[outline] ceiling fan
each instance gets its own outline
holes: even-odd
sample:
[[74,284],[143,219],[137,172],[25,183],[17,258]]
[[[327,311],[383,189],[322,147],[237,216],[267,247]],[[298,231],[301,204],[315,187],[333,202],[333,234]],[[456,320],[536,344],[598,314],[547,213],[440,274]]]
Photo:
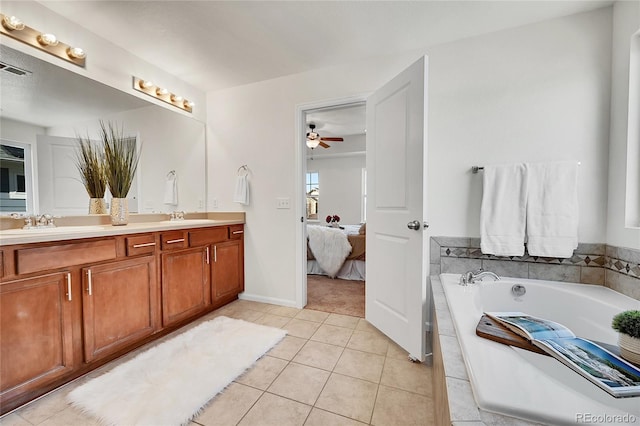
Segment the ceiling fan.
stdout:
[[309,125],[310,131],[306,135],[307,138],[306,141],[307,146],[312,149],[316,148],[319,145],[324,148],[328,148],[331,146],[325,142],[342,142],[344,139],[340,137],[321,137],[315,130],[316,125],[312,123]]

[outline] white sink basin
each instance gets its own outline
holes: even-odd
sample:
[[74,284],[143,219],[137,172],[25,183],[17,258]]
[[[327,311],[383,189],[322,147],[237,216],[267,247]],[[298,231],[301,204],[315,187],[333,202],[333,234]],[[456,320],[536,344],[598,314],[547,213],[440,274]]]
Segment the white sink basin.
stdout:
[[104,226],[96,225],[87,225],[85,226],[71,226],[49,227],[36,227],[28,229],[15,229],[1,230],[0,235],[28,235],[36,233],[38,234],[49,233],[61,234],[68,233],[86,232],[103,230],[106,228]]

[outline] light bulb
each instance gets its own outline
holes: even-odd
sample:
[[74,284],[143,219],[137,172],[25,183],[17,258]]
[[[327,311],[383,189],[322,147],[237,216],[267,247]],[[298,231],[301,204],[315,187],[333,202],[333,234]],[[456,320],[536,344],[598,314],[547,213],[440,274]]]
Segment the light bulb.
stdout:
[[37,39],[39,43],[43,46],[56,46],[58,43],[57,37],[53,34],[49,33],[45,33],[38,35]]
[[195,103],[191,101],[185,100],[183,104],[184,107],[187,108],[194,108],[192,107],[196,104]]
[[171,101],[177,103],[179,103],[183,101],[183,97],[178,95],[172,94],[171,97]]
[[159,96],[164,96],[168,94],[169,93],[167,89],[163,88],[157,88],[156,90],[156,94]]
[[138,85],[141,89],[148,89],[152,87],[153,86],[153,82],[148,80],[139,80]]
[[76,47],[69,47],[67,50],[67,55],[71,58],[78,59],[82,59],[86,57],[86,53],[85,52],[82,48]]
[[2,24],[6,29],[11,31],[14,30],[19,30],[17,31],[24,29],[25,25],[24,24],[20,19],[15,16],[11,16],[3,15]]

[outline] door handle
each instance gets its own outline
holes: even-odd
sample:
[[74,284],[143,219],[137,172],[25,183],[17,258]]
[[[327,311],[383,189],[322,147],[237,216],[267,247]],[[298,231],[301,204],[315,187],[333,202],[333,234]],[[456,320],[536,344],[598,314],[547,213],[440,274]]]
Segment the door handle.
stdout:
[[88,269],[87,272],[87,278],[88,284],[87,291],[89,296],[92,296],[92,273],[91,269]]
[[429,227],[429,224],[426,222],[422,223],[421,224],[419,220],[412,220],[411,222],[407,223],[407,228],[412,229],[415,231],[419,231],[424,225],[425,229]]

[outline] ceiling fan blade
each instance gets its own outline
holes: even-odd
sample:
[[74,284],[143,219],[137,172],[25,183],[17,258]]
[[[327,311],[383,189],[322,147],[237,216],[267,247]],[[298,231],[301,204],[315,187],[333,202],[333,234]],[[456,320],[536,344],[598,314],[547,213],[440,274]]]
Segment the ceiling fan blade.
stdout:
[[320,140],[319,145],[322,146],[324,148],[328,148],[331,146],[327,144],[321,141]]
[[344,141],[344,139],[340,137],[321,137],[320,139],[323,141],[340,142]]

